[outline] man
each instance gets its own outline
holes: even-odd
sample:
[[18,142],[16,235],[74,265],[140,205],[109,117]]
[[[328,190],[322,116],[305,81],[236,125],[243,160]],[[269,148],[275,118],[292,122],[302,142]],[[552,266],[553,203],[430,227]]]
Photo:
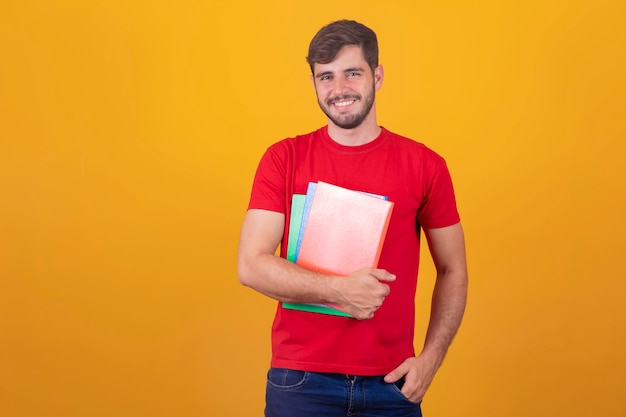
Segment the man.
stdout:
[[[354,318],[349,318],[285,309],[279,302],[272,329],[272,361],[268,375],[265,416],[306,417],[359,415],[364,416],[421,416],[420,403],[442,361],[460,324],[466,302],[467,280],[464,240],[451,180],[444,160],[423,145],[395,134],[377,124],[375,95],[383,83],[383,68],[378,63],[377,37],[372,30],[357,22],[342,20],[326,25],[312,39],[307,57],[319,105],[328,118],[328,125],[314,132],[277,142],[267,150],[257,169],[248,210],[241,229],[238,266],[241,283],[280,302],[299,303],[336,303]],[[292,194],[305,194],[309,181],[322,181],[355,190],[387,196],[394,206],[378,267],[361,269],[346,276],[331,276],[305,269],[285,259]],[[423,348],[417,357],[414,350],[414,300],[417,280],[421,228],[425,233],[437,272],[429,325]],[[274,254],[280,243],[281,255]]]

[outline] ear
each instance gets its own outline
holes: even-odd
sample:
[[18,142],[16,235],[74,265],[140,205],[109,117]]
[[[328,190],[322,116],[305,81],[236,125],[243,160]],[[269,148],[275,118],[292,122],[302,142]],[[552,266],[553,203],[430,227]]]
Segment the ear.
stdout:
[[383,81],[384,77],[384,73],[383,66],[379,65],[375,68],[374,72],[374,76],[375,88],[377,92],[382,86]]

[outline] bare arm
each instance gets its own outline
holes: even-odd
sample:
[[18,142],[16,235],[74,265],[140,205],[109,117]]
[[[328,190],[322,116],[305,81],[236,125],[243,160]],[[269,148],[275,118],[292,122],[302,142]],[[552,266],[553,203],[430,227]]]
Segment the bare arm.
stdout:
[[246,214],[241,231],[238,256],[238,267],[239,279],[242,284],[279,301],[302,303],[337,303],[354,317],[360,319],[371,318],[389,292],[389,286],[383,283],[392,280],[396,277],[384,270],[368,268],[354,273],[347,277],[331,276],[321,274],[301,267],[274,254],[282,238],[284,230],[284,214],[270,211],[252,209]]
[[427,230],[426,233],[437,272],[437,277],[433,293],[431,308],[431,315],[422,355],[429,355],[440,365],[460,325],[466,304],[468,280],[463,232],[460,224],[447,228]]
[[450,345],[460,325],[466,303],[468,280],[464,239],[461,224],[438,229],[431,229],[425,231],[437,273],[437,277],[432,298],[431,315],[423,349],[419,356],[408,359],[396,369],[386,376],[386,382],[393,382],[405,376],[405,384],[402,390],[407,397],[413,401],[420,401],[424,395],[441,364]]

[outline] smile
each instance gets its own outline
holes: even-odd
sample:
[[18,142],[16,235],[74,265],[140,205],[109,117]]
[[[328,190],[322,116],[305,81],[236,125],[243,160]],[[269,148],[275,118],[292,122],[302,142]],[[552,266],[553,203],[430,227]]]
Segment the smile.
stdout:
[[348,106],[354,103],[357,100],[350,100],[348,101],[343,101],[332,103],[336,106],[339,107],[343,107]]
[[360,100],[361,98],[358,94],[346,94],[342,95],[337,95],[330,98],[325,102],[329,106],[334,106],[338,108],[344,108],[349,106]]

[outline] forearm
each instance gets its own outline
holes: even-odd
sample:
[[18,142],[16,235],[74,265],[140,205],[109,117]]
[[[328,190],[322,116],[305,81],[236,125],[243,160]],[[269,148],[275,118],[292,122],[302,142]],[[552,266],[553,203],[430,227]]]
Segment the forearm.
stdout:
[[337,295],[333,285],[338,277],[321,274],[301,267],[291,262],[272,254],[259,254],[253,257],[240,259],[239,266],[239,278],[241,283],[267,296],[282,302],[303,303],[328,303],[337,301]]
[[467,295],[467,288],[468,282],[466,270],[439,272],[438,274],[432,297],[431,312],[430,320],[426,336],[422,355],[431,357],[436,364],[437,368],[441,365],[446,353],[454,338],[458,330],[461,323],[465,308]]
[[255,209],[247,211],[242,227],[238,251],[238,271],[239,279],[242,284],[279,301],[292,302],[333,302],[333,296],[331,288],[334,278],[305,269],[276,255],[275,254],[283,236],[285,216],[281,213]]

